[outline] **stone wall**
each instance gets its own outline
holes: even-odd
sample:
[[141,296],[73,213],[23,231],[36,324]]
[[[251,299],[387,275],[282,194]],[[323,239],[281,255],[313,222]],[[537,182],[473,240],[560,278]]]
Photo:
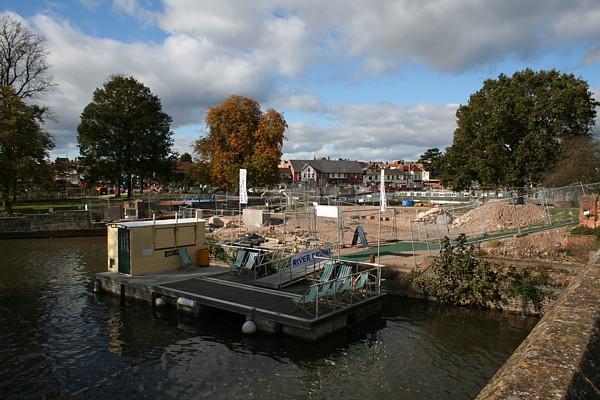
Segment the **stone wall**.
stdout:
[[58,236],[62,234],[71,236],[80,233],[83,235],[95,233],[100,234],[106,229],[104,224],[96,224],[92,222],[91,212],[87,210],[75,210],[73,211],[63,211],[44,214],[35,214],[0,218],[0,238],[36,237],[37,236]]
[[553,306],[543,317],[529,335],[480,393],[477,399],[593,399],[600,398],[600,333],[600,252],[597,252],[588,265],[571,282]]

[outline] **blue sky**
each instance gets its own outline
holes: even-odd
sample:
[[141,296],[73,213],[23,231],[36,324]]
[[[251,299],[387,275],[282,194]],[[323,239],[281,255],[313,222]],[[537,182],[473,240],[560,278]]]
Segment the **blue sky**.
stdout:
[[529,67],[536,70],[555,68],[587,80],[593,93],[600,93],[600,2],[588,0],[565,1],[551,0],[466,0],[394,1],[363,0],[297,1],[107,0],[52,1],[4,0],[2,11],[22,20],[29,28],[46,37],[51,72],[57,85],[51,92],[35,100],[50,106],[55,119],[47,124],[58,145],[52,155],[77,155],[76,130],[80,114],[95,90],[115,72],[134,76],[162,98],[164,109],[174,118],[175,151],[191,151],[191,144],[204,133],[205,110],[233,94],[252,96],[265,108],[272,107],[284,113],[289,126],[284,147],[284,158],[308,158],[326,156],[367,160],[415,159],[427,148],[451,145],[457,105],[467,103],[469,95],[480,88],[483,80]]

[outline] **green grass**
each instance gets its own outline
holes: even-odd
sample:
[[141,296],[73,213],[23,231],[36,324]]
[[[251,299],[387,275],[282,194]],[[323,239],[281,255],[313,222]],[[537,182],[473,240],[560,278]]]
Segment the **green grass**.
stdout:
[[[46,200],[38,201],[23,201],[13,204],[13,211],[16,213],[26,214],[43,213],[47,212],[51,208],[55,211],[77,210],[84,209],[86,203],[90,209],[104,207],[107,203],[107,199],[91,198],[83,199]],[[0,213],[4,212],[4,208],[0,205]]]
[[579,208],[556,208],[552,207],[554,208],[549,208],[550,215],[553,221],[560,221],[575,220],[578,218]]

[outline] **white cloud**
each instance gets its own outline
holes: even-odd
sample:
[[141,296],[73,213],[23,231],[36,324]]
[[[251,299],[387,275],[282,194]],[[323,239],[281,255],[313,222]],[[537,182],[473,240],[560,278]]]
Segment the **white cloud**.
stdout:
[[157,14],[154,12],[148,10],[139,4],[138,0],[113,0],[112,4],[112,8],[116,11],[124,14],[134,18],[142,22],[143,24],[148,25],[154,24],[156,22]]
[[33,20],[34,27],[46,37],[49,56],[48,61],[57,86],[42,99],[52,110],[57,122],[50,122],[48,126],[58,142],[56,152],[60,152],[76,141],[76,130],[80,113],[91,100],[94,89],[101,86],[111,75],[119,73],[134,76],[161,98],[164,108],[174,119],[174,127],[192,123],[201,123],[207,107],[217,104],[229,95],[238,94],[264,100],[272,90],[269,67],[250,55],[226,53],[207,40],[180,34],[170,36],[161,44],[136,42],[126,43],[108,39],[100,39],[84,35],[66,22],[61,22],[39,14]]
[[331,125],[325,126],[315,124],[291,123],[287,135],[288,140],[284,145],[284,157],[288,159],[310,159],[314,157],[330,156],[334,158],[346,158],[364,160],[416,159],[428,148],[437,147],[442,149],[450,145],[456,125],[455,119],[456,105],[440,105],[422,104],[408,107],[385,103],[374,105],[365,105],[334,107],[328,116],[334,121]]
[[[49,61],[57,87],[43,99],[53,110],[58,122],[49,124],[61,149],[73,145],[80,112],[91,99],[93,90],[114,73],[133,75],[161,97],[165,109],[174,119],[174,128],[189,124],[201,124],[206,109],[233,94],[247,95],[276,108],[317,114],[316,121],[333,120],[332,127],[310,122],[290,124],[290,135],[298,140],[286,146],[286,153],[295,154],[321,151],[371,155],[409,155],[424,147],[442,147],[451,141],[455,115],[444,106],[428,105],[401,107],[386,103],[351,107],[333,107],[314,94],[301,89],[287,89],[285,79],[292,79],[294,88],[301,88],[308,72],[321,65],[327,65],[333,80],[347,74],[365,79],[364,72],[383,74],[416,64],[440,71],[459,72],[512,57],[527,58],[569,48],[576,43],[587,53],[584,63],[600,63],[597,46],[600,35],[600,2],[589,0],[533,0],[520,2],[501,0],[436,0],[409,2],[392,2],[385,0],[330,0],[326,2],[311,0],[290,0],[250,2],[245,0],[163,0],[161,9],[149,10],[139,0],[112,0],[112,9],[163,30],[166,38],[160,42],[125,42],[86,35],[68,22],[40,14],[27,23],[48,38]],[[315,149],[315,144],[305,141],[306,136],[329,142]],[[94,7],[97,0],[80,0],[85,6]],[[336,65],[343,65],[345,71],[336,77]],[[380,143],[390,146],[376,150]]]
[[[501,61],[509,56],[528,58],[559,47],[568,48],[576,38],[595,42],[600,34],[600,2],[588,0],[565,1],[557,0],[533,0],[518,2],[501,0],[489,1],[463,0],[436,0],[412,2],[392,2],[385,0],[330,0],[326,2],[300,0],[249,2],[244,0],[220,1],[166,0],[164,12],[159,19],[160,26],[168,32],[182,32],[211,39],[220,45],[234,49],[250,49],[280,60],[282,71],[295,73],[318,53],[320,57],[360,57],[365,70],[381,73],[395,69],[407,63],[423,63],[434,69],[445,71],[462,71],[485,63]],[[266,43],[278,43],[282,46],[261,46]],[[286,44],[291,51],[280,51]]]
[[87,9],[90,10],[96,10],[100,4],[101,2],[101,0],[79,0],[79,3]]
[[285,88],[278,91],[268,102],[267,106],[272,107],[277,109],[281,108],[294,111],[317,113],[323,113],[327,111],[327,107],[321,97],[313,93],[299,90],[294,90]]

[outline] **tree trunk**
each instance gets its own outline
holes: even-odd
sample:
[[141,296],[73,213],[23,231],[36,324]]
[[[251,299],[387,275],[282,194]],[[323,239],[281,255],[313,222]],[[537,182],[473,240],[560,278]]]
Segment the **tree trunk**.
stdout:
[[3,206],[6,214],[8,215],[12,215],[13,213],[12,203],[10,199],[10,194],[5,190],[4,189],[2,199],[3,197]]
[[116,183],[117,183],[117,188],[116,197],[121,197],[121,182],[119,178]]

